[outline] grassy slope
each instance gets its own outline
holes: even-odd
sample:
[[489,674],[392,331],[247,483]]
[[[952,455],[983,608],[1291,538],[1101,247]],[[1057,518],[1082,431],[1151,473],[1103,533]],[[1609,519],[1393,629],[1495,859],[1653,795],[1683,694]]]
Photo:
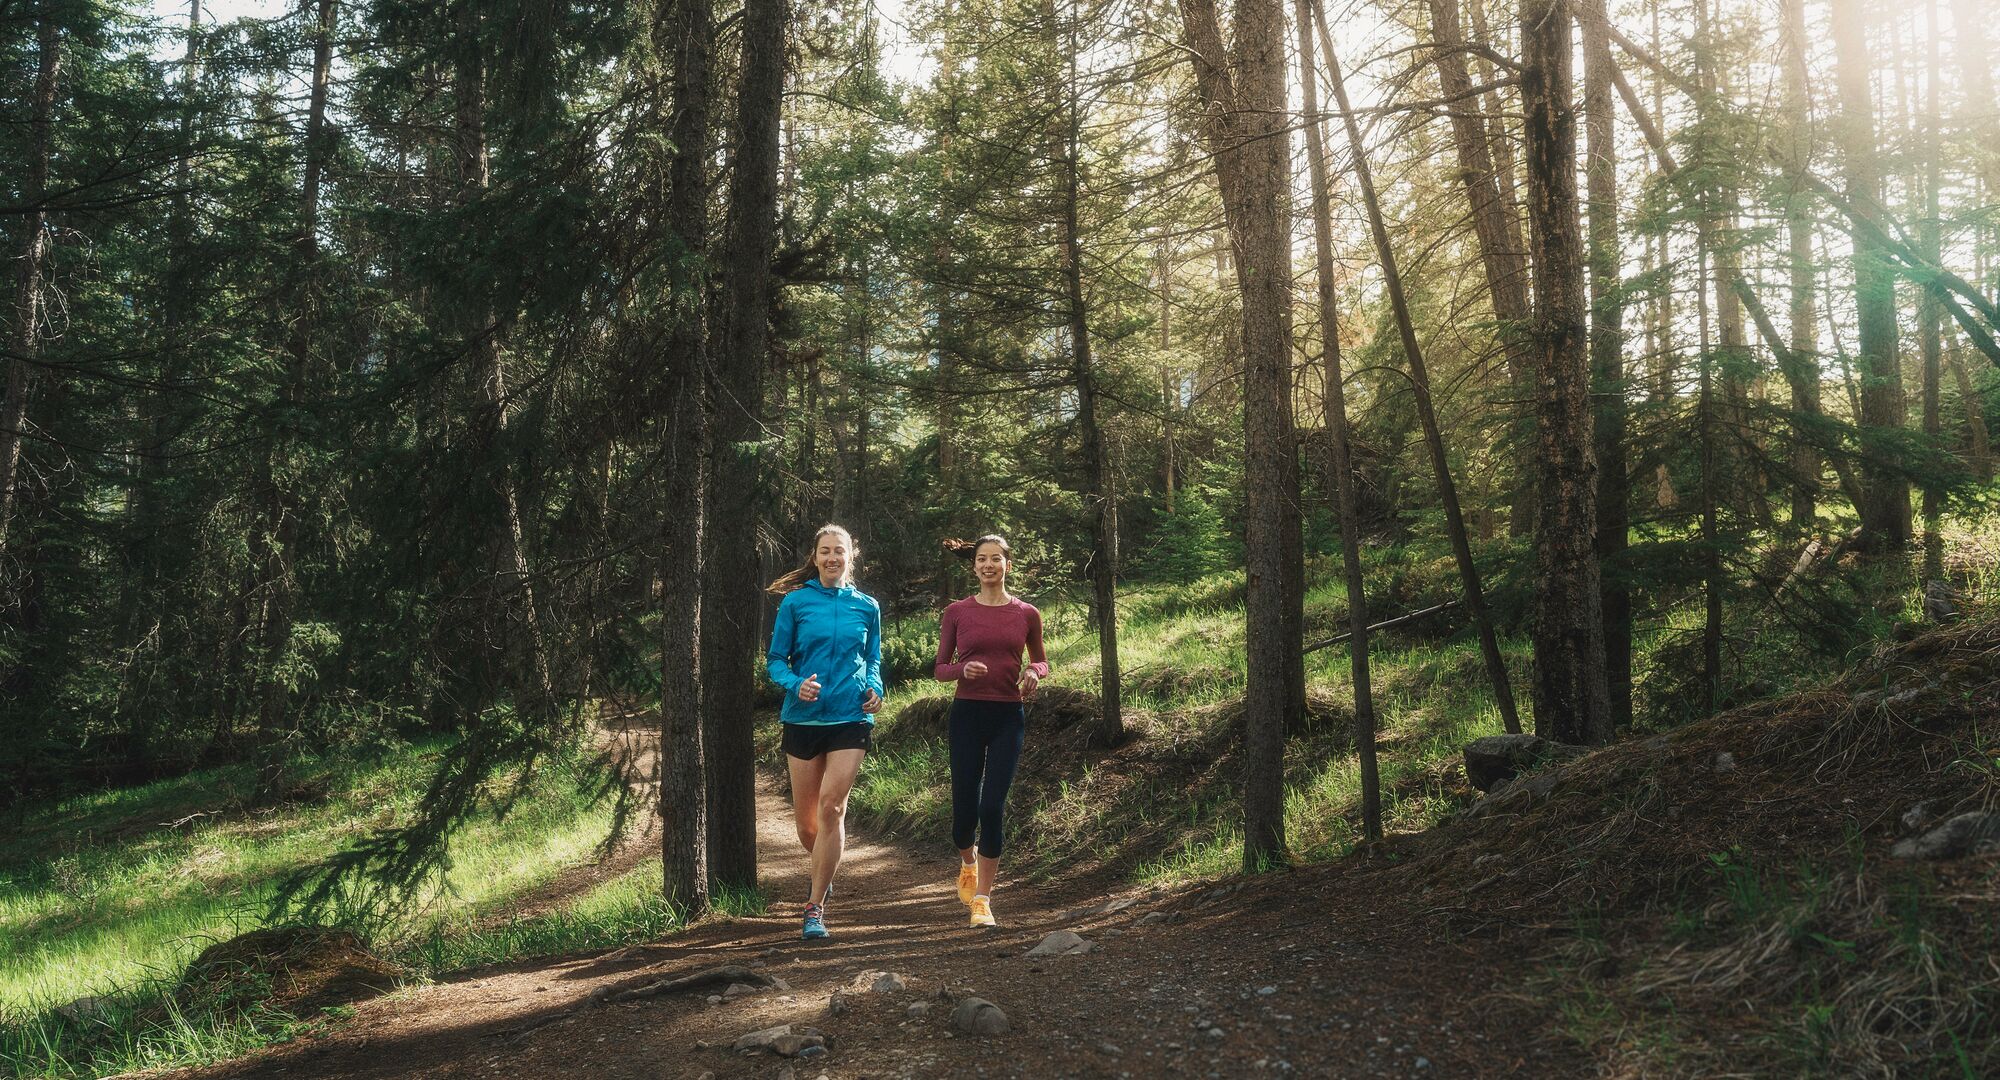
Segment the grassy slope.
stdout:
[[[1099,870],[1150,883],[1235,873],[1242,866],[1234,734],[1244,674],[1241,573],[1225,573],[1184,585],[1134,585],[1120,591],[1120,646],[1131,742],[1109,754],[1089,750],[1030,711],[1030,742],[1010,808],[1010,830],[1022,840],[1012,872],[1033,876]],[[1386,828],[1391,834],[1418,832],[1450,818],[1473,799],[1458,762],[1465,742],[1503,730],[1474,640],[1460,612],[1374,636],[1371,653]],[[1359,834],[1359,772],[1343,731],[1352,691],[1344,647],[1309,653],[1306,673],[1320,722],[1292,735],[1287,744],[1287,836],[1294,857],[1308,862],[1337,858],[1351,849]],[[904,678],[893,686],[878,745],[855,790],[854,811],[862,825],[946,842],[950,817],[947,764],[935,722],[903,715],[912,702],[949,696],[949,688],[926,678]],[[1757,627],[1730,626],[1733,681],[1766,696],[1814,684],[1838,672],[1839,662],[1817,657],[1774,612],[1744,603],[1734,613]],[[1635,671],[1656,675],[1639,689],[1642,729],[1656,730],[1694,679],[1661,676],[1695,660],[1701,615],[1698,593],[1637,630]],[[1380,547],[1365,551],[1372,617],[1380,620],[1457,596],[1454,566],[1443,553]],[[1948,570],[1969,598],[2000,598],[2000,517],[1947,523]],[[1043,604],[1052,668],[1051,685],[1096,689],[1097,643],[1078,604]],[[1313,566],[1306,608],[1308,640],[1344,630],[1345,594],[1330,563]],[[902,619],[885,632],[902,669],[921,669],[936,645],[933,615]],[[1915,589],[1856,615],[1884,635],[1896,618],[1922,618]],[[1500,641],[1518,701],[1526,705],[1529,651],[1524,628]]]
[[[1185,585],[1141,585],[1121,593],[1120,643],[1128,712],[1138,737],[1110,756],[1083,751],[1030,711],[1030,744],[1009,819],[1021,837],[1025,871],[1036,875],[1085,869],[1120,870],[1146,882],[1226,874],[1241,868],[1233,732],[1244,672],[1241,573],[1226,573]],[[1476,648],[1450,614],[1415,632],[1379,636],[1373,657],[1388,827],[1399,832],[1423,829],[1458,806],[1441,774],[1466,740],[1502,729]],[[1335,857],[1350,849],[1358,833],[1359,770],[1345,747],[1346,701],[1352,697],[1345,649],[1309,653],[1306,671],[1322,721],[1288,741],[1288,832],[1294,854],[1309,861]],[[855,795],[855,812],[863,823],[904,833],[944,835],[949,825],[948,769],[942,749],[928,726],[895,714],[913,701],[948,695],[949,687],[915,678],[891,687],[891,717],[882,723],[882,750],[872,756]],[[1053,685],[1095,690],[1098,646],[1078,607],[1045,605]],[[1450,564],[1399,550],[1375,553],[1382,575],[1414,578],[1416,595],[1449,590]],[[1307,596],[1308,637],[1331,634],[1345,615],[1345,590],[1335,580],[1315,586]],[[934,632],[934,621],[923,615],[892,626],[890,637],[919,640]],[[1525,670],[1524,642],[1504,645],[1517,679]]]
[[[413,746],[370,762],[320,762],[301,783],[314,797],[260,811],[242,808],[253,779],[246,767],[220,767],[139,787],[84,796],[32,811],[0,844],[0,1056],[28,1075],[73,1075],[226,1056],[290,1030],[286,1017],[239,1025],[175,1012],[167,996],[188,960],[204,946],[264,924],[268,898],[280,877],[359,835],[408,815],[438,750],[436,746]],[[483,813],[454,840],[454,865],[443,888],[428,903],[366,928],[375,948],[418,978],[474,964],[640,940],[670,931],[680,920],[658,898],[658,868],[653,863],[596,885],[563,906],[522,920],[499,914],[509,903],[596,856],[611,824],[609,806],[591,804],[572,775],[559,768],[544,776],[504,821]],[[73,1023],[53,1008],[86,995],[103,998],[104,1022]],[[755,904],[754,898],[732,898],[734,907]]]

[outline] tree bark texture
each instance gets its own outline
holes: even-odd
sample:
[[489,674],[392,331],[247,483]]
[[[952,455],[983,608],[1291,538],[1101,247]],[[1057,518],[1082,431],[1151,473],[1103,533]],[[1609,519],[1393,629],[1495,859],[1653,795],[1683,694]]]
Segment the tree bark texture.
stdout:
[[[1857,357],[1861,382],[1860,427],[1879,431],[1901,429],[1906,422],[1907,407],[1899,359],[1894,267],[1889,253],[1867,229],[1854,231],[1854,272],[1859,344]],[[1864,208],[1878,204],[1881,194],[1881,169],[1877,150],[1870,82],[1872,63],[1868,50],[1866,13],[1862,0],[1830,0],[1830,17],[1835,47],[1846,199]],[[1912,524],[1908,481],[1876,462],[1864,459],[1862,473],[1863,501],[1858,507],[1866,550],[1881,552],[1899,550],[1910,541]]]
[[[1108,452],[1099,419],[1099,392],[1089,324],[1089,309],[1082,276],[1083,252],[1079,223],[1081,130],[1080,89],[1077,79],[1074,25],[1066,36],[1068,75],[1066,121],[1062,141],[1062,269],[1073,367],[1072,376],[1078,392],[1078,419],[1084,462],[1094,508],[1091,560],[1092,614],[1098,628],[1100,664],[1100,713],[1092,741],[1103,746],[1115,746],[1123,737],[1116,589],[1118,533],[1117,504]],[[1054,30],[1055,10],[1052,0],[1046,7]]]
[[1571,5],[1568,0],[1524,0],[1522,6],[1525,161],[1535,259],[1537,409],[1539,462],[1533,688],[1536,733],[1564,742],[1598,746],[1612,737],[1612,719],[1606,687],[1600,572],[1594,542],[1597,524],[1584,276],[1576,181],[1576,120],[1570,97],[1572,61]]
[[1597,462],[1596,549],[1600,565],[1600,591],[1605,647],[1605,679],[1614,730],[1628,727],[1632,719],[1632,608],[1630,592],[1617,573],[1628,544],[1630,487],[1625,445],[1627,428],[1622,286],[1611,48],[1604,0],[1585,0],[1580,21],[1584,46],[1588,221],[1588,258],[1590,269],[1590,363],[1595,401],[1593,439]]
[[[1510,206],[1503,196],[1485,121],[1479,114],[1481,99],[1472,95],[1457,0],[1428,0],[1441,97],[1454,103],[1448,108],[1459,169],[1503,353],[1508,381],[1514,387],[1526,386],[1532,367],[1532,348],[1528,333],[1532,316],[1528,269]],[[1515,469],[1517,479],[1531,473],[1530,451],[1524,442],[1516,448]],[[1526,535],[1527,514],[1521,514],[1522,535]]]
[[757,529],[760,512],[760,445],[764,437],[763,382],[768,360],[772,286],[771,263],[776,234],[780,120],[785,69],[785,39],[790,16],[789,0],[748,0],[742,24],[742,80],[737,100],[736,151],[728,203],[722,341],[709,367],[716,373],[708,388],[712,446],[701,617],[701,668],[706,728],[709,867],[712,883],[754,887],[756,876],[752,661],[757,651],[761,609]]
[[[1787,193],[1785,221],[1788,248],[1790,361],[1782,367],[1791,389],[1794,413],[1816,418],[1821,412],[1816,330],[1817,319],[1810,196],[1804,185],[1794,181]],[[1782,37],[1784,44],[1784,106],[1788,127],[1786,151],[1794,174],[1805,172],[1811,157],[1811,120],[1806,51],[1807,37],[1803,0],[1784,0]],[[1820,454],[1803,432],[1795,432],[1790,463],[1794,488],[1790,519],[1795,529],[1809,529],[1816,519],[1821,463]]]
[[1319,115],[1317,66],[1314,55],[1310,0],[1293,0],[1298,39],[1298,61],[1312,191],[1317,292],[1324,358],[1323,405],[1329,436],[1336,513],[1340,521],[1343,574],[1348,604],[1350,671],[1353,687],[1354,732],[1361,776],[1363,836],[1370,841],[1382,838],[1379,773],[1368,652],[1369,623],[1359,546],[1360,522],[1356,497],[1345,395],[1333,262],[1330,179],[1325,136]]
[[[0,557],[5,555],[9,524],[16,499],[23,432],[34,361],[38,351],[43,298],[42,266],[47,247],[47,213],[40,205],[47,193],[52,143],[52,123],[61,58],[61,31],[54,3],[45,0],[37,25],[37,64],[29,122],[30,154],[22,190],[23,202],[31,207],[21,220],[10,352],[4,400],[0,402]],[[8,598],[0,596],[0,608]]]
[[674,148],[668,175],[668,222],[680,249],[680,266],[672,273],[673,300],[663,366],[667,493],[664,500],[659,570],[662,610],[659,787],[664,897],[694,918],[709,908],[707,806],[701,658],[701,607],[706,461],[706,416],[701,406],[706,357],[706,280],[698,264],[708,249],[708,155],[711,146],[713,17],[711,0],[667,0],[656,28],[655,44],[673,56],[670,138]]
[[1467,605],[1480,638],[1483,660],[1504,726],[1512,734],[1520,731],[1517,711],[1470,544],[1431,395],[1431,383],[1366,153],[1361,132],[1346,92],[1344,78],[1321,7],[1314,1],[1321,46],[1325,51],[1328,80],[1349,139],[1356,178],[1368,216],[1381,270],[1409,370],[1412,394],[1432,467]]
[[1241,296],[1246,476],[1246,730],[1244,759],[1245,867],[1253,870],[1284,856],[1283,735],[1302,694],[1289,684],[1302,669],[1302,547],[1290,371],[1291,348],[1289,191],[1284,16],[1278,0],[1241,0],[1236,6],[1233,51],[1224,46],[1213,0],[1181,0],[1180,6],[1203,108],[1202,130],[1216,163]]

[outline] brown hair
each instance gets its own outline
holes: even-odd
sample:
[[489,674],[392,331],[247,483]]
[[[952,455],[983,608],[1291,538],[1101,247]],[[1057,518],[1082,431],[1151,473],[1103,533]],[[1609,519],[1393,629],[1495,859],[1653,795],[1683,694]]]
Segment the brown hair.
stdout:
[[815,533],[802,565],[772,581],[766,588],[766,593],[782,596],[804,586],[808,581],[817,580],[819,573],[816,558],[820,539],[829,534],[836,534],[847,541],[849,552],[848,563],[838,584],[842,587],[851,587],[853,578],[853,567],[859,556],[859,550],[848,530],[841,526],[829,523],[823,526]]

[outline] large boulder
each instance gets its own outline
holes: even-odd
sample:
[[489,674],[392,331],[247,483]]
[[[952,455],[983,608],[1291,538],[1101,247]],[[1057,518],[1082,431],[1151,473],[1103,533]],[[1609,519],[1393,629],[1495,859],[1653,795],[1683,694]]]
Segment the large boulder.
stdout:
[[953,1025],[960,1032],[979,1035],[997,1035],[1006,1033],[1011,1025],[1006,1015],[997,1005],[978,997],[968,996],[958,1001],[953,1014]]
[[1467,779],[1478,791],[1487,792],[1501,781],[1509,780],[1553,762],[1573,759],[1585,752],[1585,748],[1554,742],[1531,734],[1503,734],[1476,739],[1463,750]]
[[1941,860],[2000,851],[2000,813],[1975,811],[1957,815],[1921,835],[1897,842],[1891,849],[1891,856],[1902,859]]

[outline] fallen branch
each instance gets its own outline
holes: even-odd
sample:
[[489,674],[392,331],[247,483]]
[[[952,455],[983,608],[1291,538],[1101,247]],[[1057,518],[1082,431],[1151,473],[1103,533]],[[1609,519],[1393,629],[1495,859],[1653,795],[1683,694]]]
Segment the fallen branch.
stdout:
[[156,823],[160,826],[170,828],[177,828],[197,819],[215,815],[221,811],[197,811],[172,821]]
[[[1463,600],[1452,600],[1435,606],[1410,613],[1368,626],[1367,630],[1369,634],[1436,614],[1461,606]],[[1333,637],[1306,645],[1302,650],[1302,654],[1309,653],[1347,641],[1352,637],[1351,632],[1344,632]]]
[[614,992],[606,990],[592,993],[591,1000],[617,1003],[693,990],[715,985],[747,984],[767,987],[774,984],[770,977],[742,966],[730,965],[709,969],[675,979],[662,980],[636,988]]

